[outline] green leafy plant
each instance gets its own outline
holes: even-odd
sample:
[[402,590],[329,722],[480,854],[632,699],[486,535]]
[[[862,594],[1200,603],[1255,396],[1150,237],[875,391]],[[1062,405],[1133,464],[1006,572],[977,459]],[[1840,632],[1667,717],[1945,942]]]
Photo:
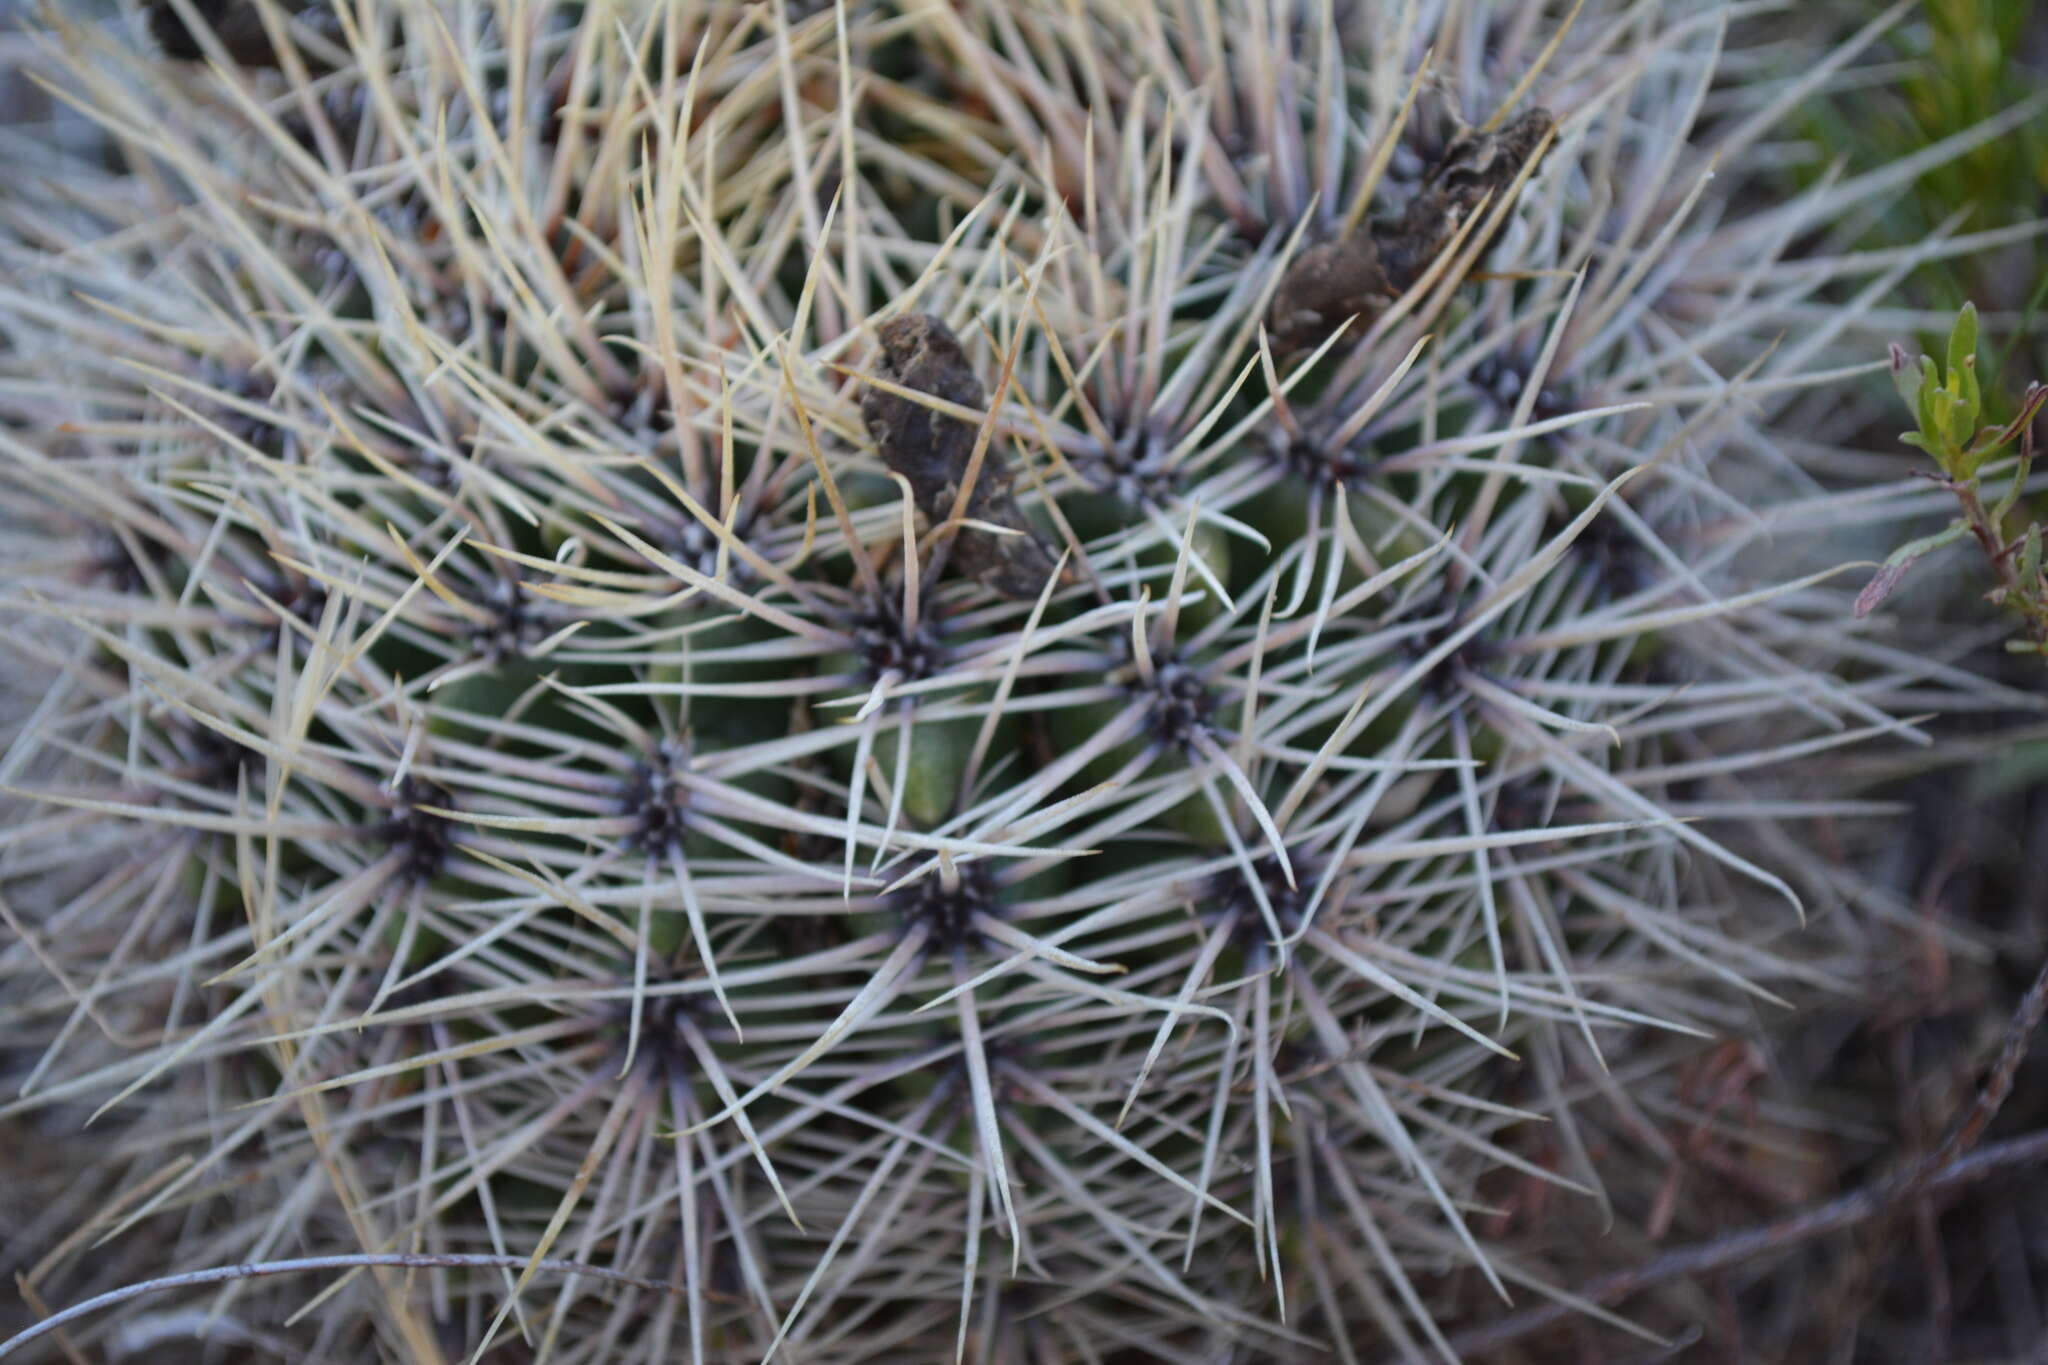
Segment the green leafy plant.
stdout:
[[[1873,6],[1850,0],[1834,7],[1841,23],[1866,25],[1872,68],[1899,71],[1897,82],[1874,83],[1860,74],[1805,103],[1798,120],[1816,154],[1802,160],[1793,172],[1795,183],[1809,187],[1830,180],[1830,166],[1844,166],[1852,173],[1887,174],[1941,146],[1956,153],[1923,169],[1857,224],[1867,245],[1909,250],[1962,233],[1977,240],[1980,248],[1961,255],[1937,254],[1915,257],[1890,304],[1910,303],[1946,317],[1971,299],[2009,298],[2020,306],[2020,324],[1989,339],[1979,369],[1994,417],[2005,415],[2004,397],[2018,390],[2014,377],[2048,367],[2048,333],[2033,325],[2048,294],[2039,206],[2048,190],[2048,131],[2037,61],[2027,50],[2039,25],[2027,5],[2000,0],[1908,0],[1871,17]],[[1923,346],[1938,343],[1938,322],[1915,321]],[[1795,22],[1811,25],[1815,15],[1802,9]]]
[[[2017,416],[2003,425],[1979,425],[1985,407],[1977,372],[1978,317],[1973,303],[1964,305],[1948,337],[1945,366],[1922,354],[1915,365],[1901,346],[1891,347],[1891,376],[1918,425],[1899,439],[1932,457],[1938,472],[1922,472],[1955,495],[1962,513],[1941,531],[1912,541],[1895,551],[1856,600],[1857,615],[1867,615],[1890,595],[1917,561],[1936,550],[1972,538],[1985,553],[1997,582],[1986,597],[2021,618],[2024,637],[2007,642],[2012,652],[2048,655],[2048,576],[2044,576],[2041,524],[2033,523],[2011,538],[2004,530],[2026,487],[2034,456],[2032,423],[2048,399],[2048,384],[2031,383],[2020,401]],[[2004,474],[2008,481],[1994,503],[1986,506],[1984,480],[1988,471]],[[2019,449],[2012,465],[1991,462],[2016,441]]]

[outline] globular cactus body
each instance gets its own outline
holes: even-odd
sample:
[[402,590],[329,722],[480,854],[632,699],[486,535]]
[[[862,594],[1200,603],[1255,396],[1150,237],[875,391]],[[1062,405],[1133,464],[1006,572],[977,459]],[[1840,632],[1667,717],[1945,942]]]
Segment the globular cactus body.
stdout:
[[[186,63],[184,16],[161,54],[99,28],[58,35],[124,169],[14,192],[4,227],[7,497],[38,529],[7,605],[16,640],[54,679],[4,764],[25,805],[0,872],[23,914],[1,978],[21,1066],[6,1122],[69,1134],[102,1103],[79,1167],[120,1197],[79,1212],[188,1266],[324,1253],[501,1256],[511,1267],[378,1268],[289,1326],[302,1284],[224,1290],[213,1321],[335,1357],[593,1360],[1243,1360],[1428,1352],[1458,1278],[1534,1284],[1472,1215],[1489,1171],[1597,1192],[1570,1099],[1634,1030],[1726,1028],[1767,982],[1818,978],[1841,937],[1786,941],[1801,901],[1848,902],[1824,869],[1767,867],[1750,799],[1795,752],[1881,731],[1929,679],[1894,658],[1841,677],[1858,644],[1820,578],[1759,583],[1736,482],[1762,417],[1735,415],[1758,286],[1682,271],[1728,242],[1673,238],[1694,201],[1670,176],[1691,118],[1669,59],[1719,42],[1677,6],[1649,6],[1650,48],[1621,55],[1588,38],[1622,8],[1593,4],[1554,58],[1518,5],[1436,6],[1398,35],[1372,32],[1363,7],[1236,0],[1155,25],[1124,5],[197,5],[236,67]],[[1436,36],[1466,53],[1438,90],[1480,128],[1431,149],[1401,96]],[[1825,380],[1818,346],[1768,373],[1777,394]],[[1551,107],[1482,122],[1523,74]],[[1867,812],[1795,793],[1766,822]],[[278,53],[272,31],[348,52],[342,66]],[[542,1274],[554,1257],[658,1285]]]

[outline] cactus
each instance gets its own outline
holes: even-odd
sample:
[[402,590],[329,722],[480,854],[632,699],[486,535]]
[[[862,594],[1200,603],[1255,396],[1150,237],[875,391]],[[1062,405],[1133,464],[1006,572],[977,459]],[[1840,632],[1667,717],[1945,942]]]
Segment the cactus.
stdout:
[[1892,713],[1972,684],[1868,646],[1829,567],[1778,581],[1754,572],[1772,510],[1742,501],[1784,476],[1770,422],[1806,391],[1839,383],[1830,336],[1766,350],[1778,311],[1868,264],[1770,274],[1796,211],[1696,226],[1705,161],[1674,177],[1690,132],[1755,138],[1737,111],[1693,129],[1723,35],[1687,6],[1588,6],[1569,29],[1491,4],[1379,33],[1369,5],[632,6],[343,3],[151,5],[146,36],[54,20],[69,83],[120,166],[9,189],[0,464],[22,563],[5,602],[11,644],[50,678],[0,766],[19,813],[1,868],[15,940],[0,955],[15,1086],[0,1115],[75,1152],[75,1221],[110,1249],[39,1269],[69,1297],[163,1271],[298,1256],[427,1257],[316,1291],[281,1278],[209,1290],[201,1326],[135,1305],[81,1328],[393,1360],[1285,1359],[1444,1350],[1434,1307],[1458,1275],[1543,1293],[1542,1269],[1486,1242],[1479,1182],[1500,1169],[1599,1198],[1571,1101],[1642,1028],[1709,1034],[1789,984],[1829,984],[1853,933],[1794,934],[1802,907],[1886,912],[1786,839],[1788,821],[1876,813],[1774,776],[1807,752],[1912,728]]

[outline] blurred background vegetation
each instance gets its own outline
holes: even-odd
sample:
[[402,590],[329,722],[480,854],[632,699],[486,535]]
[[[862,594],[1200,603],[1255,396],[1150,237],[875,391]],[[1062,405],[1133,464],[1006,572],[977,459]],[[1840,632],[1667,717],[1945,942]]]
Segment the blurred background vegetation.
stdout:
[[[1922,173],[1874,222],[1847,225],[1868,249],[1912,245],[1939,231],[1972,232],[2042,223],[2048,216],[2048,58],[2048,7],[2037,0],[1921,0],[1881,38],[1861,79],[1807,104],[1802,128],[1815,153],[1797,172],[1809,184],[1840,160],[1847,175],[1888,166],[2032,102],[2035,112],[2011,130]],[[1907,280],[1904,303],[1953,315],[1966,301],[1991,314],[2017,314],[2016,325],[1986,331],[1980,376],[1993,419],[2009,418],[2015,397],[2031,379],[2048,377],[2048,329],[2040,325],[2048,293],[2048,241],[2039,235],[1998,249],[1924,264]],[[1835,9],[1843,27],[1889,8],[1858,2]],[[1929,328],[1916,338],[1922,352],[1938,353],[1942,330]]]

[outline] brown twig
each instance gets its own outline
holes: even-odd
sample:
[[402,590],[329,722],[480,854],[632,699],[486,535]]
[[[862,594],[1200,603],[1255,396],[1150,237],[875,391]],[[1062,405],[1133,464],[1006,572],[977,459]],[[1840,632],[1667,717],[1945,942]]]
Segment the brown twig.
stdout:
[[[1576,1300],[1603,1306],[1675,1279],[1712,1273],[1769,1253],[1786,1250],[1865,1221],[1892,1208],[1904,1192],[1895,1177],[1880,1180],[1833,1201],[1767,1225],[1666,1253],[1645,1264],[1606,1275],[1575,1291]],[[2003,1170],[2048,1160],[2048,1130],[1997,1143],[1965,1155],[1912,1189],[1926,1194],[1962,1188]],[[1570,1318],[1579,1310],[1571,1304],[1552,1302],[1451,1337],[1451,1349],[1463,1358],[1499,1348]]]
[[1917,1170],[1906,1173],[1917,1180],[1905,1188],[1911,1190],[1973,1148],[2010,1095],[2020,1065],[2028,1050],[2033,1035],[2048,1011],[2048,959],[2044,961],[2033,982],[2007,1026],[2000,1052],[1975,1100],[1935,1152],[1917,1164]]
[[[2019,573],[2015,552],[2021,541],[2005,541],[2003,527],[1984,504],[1974,480],[1960,481],[1944,478],[1943,483],[1957,498],[1971,533],[1979,544],[1999,585],[2000,600],[2022,617],[2028,632],[2037,644],[2048,645],[2048,603],[2043,602],[2039,586],[2025,581]],[[2031,457],[2031,433],[2027,437],[2027,457]],[[2019,478],[2024,479],[2025,463]]]
[[[1575,1301],[1605,1306],[1675,1279],[1712,1273],[1763,1255],[1783,1251],[1872,1219],[1911,1199],[1961,1188],[1999,1171],[2048,1160],[2048,1131],[2036,1132],[1973,1151],[2011,1093],[2021,1063],[2048,1008],[2048,960],[2044,963],[2007,1026],[2000,1051],[1975,1099],[1932,1153],[1831,1202],[1765,1225],[1666,1253],[1644,1264],[1605,1275],[1576,1291]],[[1460,1358],[1493,1350],[1568,1319],[1579,1310],[1569,1303],[1551,1302],[1454,1336],[1449,1344]]]

